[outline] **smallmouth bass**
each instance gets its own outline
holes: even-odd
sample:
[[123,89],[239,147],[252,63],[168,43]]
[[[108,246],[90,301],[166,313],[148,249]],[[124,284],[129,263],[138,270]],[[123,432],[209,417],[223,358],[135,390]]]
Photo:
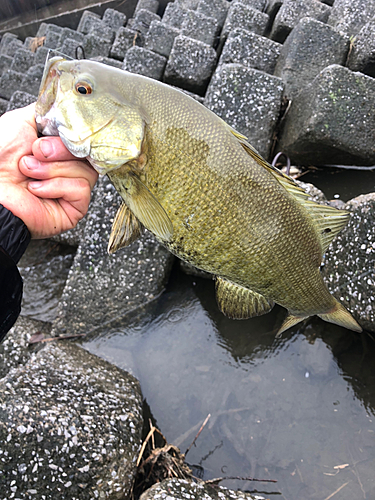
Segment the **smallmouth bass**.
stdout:
[[70,61],[55,56],[46,66],[36,107],[36,119],[40,132],[46,135],[59,135],[66,146],[76,157],[87,158],[99,173],[108,175],[124,201],[114,219],[108,250],[112,252],[133,242],[145,227],[174,254],[189,263],[212,274],[216,279],[216,295],[219,309],[230,318],[241,319],[266,313],[277,303],[286,308],[289,314],[280,328],[280,333],[310,316],[317,315],[325,320],[359,332],[361,328],[351,315],[329,292],[323,281],[319,269],[323,254],[336,234],[346,225],[350,213],[310,202],[308,196],[294,181],[266,162],[244,137],[209,110],[182,92],[157,81],[88,60]]

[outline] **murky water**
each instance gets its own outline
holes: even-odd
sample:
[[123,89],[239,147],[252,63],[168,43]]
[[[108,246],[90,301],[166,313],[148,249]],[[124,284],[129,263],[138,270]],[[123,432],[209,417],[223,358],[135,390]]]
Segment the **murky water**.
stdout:
[[316,319],[291,331],[280,339],[275,339],[275,331],[285,312],[279,307],[266,316],[246,321],[229,321],[216,309],[213,282],[186,276],[175,269],[167,290],[158,301],[91,339],[84,341],[84,347],[122,368],[130,370],[139,378],[144,395],[160,428],[169,441],[185,451],[193,440],[206,416],[211,413],[211,418],[187,456],[187,462],[203,467],[204,478],[239,476],[277,480],[277,484],[227,480],[223,484],[230,487],[262,492],[272,499],[305,500],[325,500],[337,490],[336,499],[375,499],[375,343],[371,336],[354,334]]

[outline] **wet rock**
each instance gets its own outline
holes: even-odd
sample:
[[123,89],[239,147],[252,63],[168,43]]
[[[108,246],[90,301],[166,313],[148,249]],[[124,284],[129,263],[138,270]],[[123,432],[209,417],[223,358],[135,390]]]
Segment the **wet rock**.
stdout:
[[270,36],[274,40],[283,43],[293,28],[303,17],[310,17],[322,22],[327,22],[330,11],[330,7],[316,0],[285,0],[276,15],[274,21]]
[[375,14],[375,0],[335,0],[327,23],[334,27],[336,30],[341,31],[349,35],[356,35],[360,30]]
[[217,21],[220,28],[223,26],[227,15],[230,3],[225,0],[199,0],[197,8],[197,12],[202,14],[208,17],[214,17]]
[[264,35],[269,18],[267,14],[263,13],[256,9],[247,6],[241,3],[233,3],[229,9],[221,34],[221,42],[223,43],[230,32],[234,29],[239,27],[243,29],[260,35]]
[[172,49],[165,71],[164,79],[166,83],[177,86],[198,94],[203,95],[207,87],[210,78],[214,70],[217,56],[215,50],[210,46],[202,42],[180,35],[175,39]]
[[220,64],[227,63],[236,63],[241,64],[249,68],[253,68],[271,74],[273,74],[282,45],[267,38],[245,30],[238,28],[230,32],[225,44],[220,59]]
[[158,0],[138,0],[138,2],[135,9],[134,14],[136,14],[139,10],[144,9],[154,13],[157,13],[159,7],[159,3]]
[[267,159],[270,150],[272,135],[278,118],[283,90],[283,84],[281,79],[251,68],[246,68],[239,64],[226,64],[217,68],[212,78],[205,97],[205,105],[238,131],[246,136],[251,144]]
[[144,48],[135,46],[128,50],[124,59],[123,69],[127,71],[149,77],[161,81],[167,61],[165,57]]
[[138,240],[131,245],[111,255],[107,255],[107,246],[112,223],[117,209],[120,205],[120,199],[113,187],[106,178],[101,178],[86,221],[84,236],[74,260],[59,307],[59,312],[53,328],[54,334],[68,333],[83,333],[100,328],[105,324],[126,315],[129,311],[154,299],[163,289],[168,278],[173,260],[173,256],[147,232]]
[[305,192],[309,194],[309,199],[317,203],[328,204],[328,201],[326,197],[322,191],[312,184],[303,182],[298,180],[296,180],[296,182]]
[[111,8],[108,8],[104,13],[102,19],[103,22],[116,31],[120,28],[124,26],[126,22],[126,15],[123,13],[118,11]]
[[375,16],[371,21],[366,24],[355,37],[351,44],[351,49],[348,61],[348,67],[353,71],[359,71],[374,78],[375,76]]
[[315,164],[338,164],[369,165],[375,164],[375,118],[373,112],[375,89],[375,80],[360,73],[354,73],[347,69],[337,65],[333,65],[324,69],[313,81],[300,92],[293,102],[285,120],[285,125],[280,142],[280,149],[288,154],[293,162]]
[[9,70],[4,71],[0,79],[0,97],[7,99],[10,99],[15,90],[19,88],[22,82],[23,74],[18,72],[13,71],[9,69]]
[[238,491],[231,490],[221,486],[206,485],[203,483],[196,483],[181,479],[168,479],[156,484],[140,496],[140,500],[152,500],[156,499],[163,500],[185,500],[183,499],[198,500],[202,499],[207,500],[264,500],[264,497]]
[[344,65],[349,47],[349,37],[338,32],[329,26],[311,18],[303,18],[291,32],[282,47],[280,56],[277,62],[275,70],[275,75],[281,77],[285,84],[285,94],[288,99],[293,99],[303,87],[312,81],[318,73],[328,66],[334,64]]
[[341,303],[351,311],[356,320],[360,323],[362,327],[375,333],[375,227],[374,219],[375,209],[375,192],[367,195],[362,195],[349,201],[346,207],[352,214],[348,224],[334,240],[326,253],[322,272],[329,289]]
[[87,59],[94,57],[101,56],[108,57],[112,45],[111,41],[101,38],[92,33],[86,35],[83,44],[84,52]]
[[143,46],[143,37],[134,30],[130,29],[127,27],[121,27],[117,32],[113,43],[110,50],[110,57],[118,60],[123,61],[126,53],[131,47],[136,46]]
[[163,56],[169,57],[175,38],[180,34],[180,30],[171,26],[158,21],[152,21],[149,29],[146,36],[145,43],[146,48]]
[[180,267],[181,269],[185,274],[194,276],[207,279],[213,279],[214,277],[213,275],[209,273],[199,269],[188,263],[181,260],[180,263]]
[[63,343],[55,344],[50,343],[24,366],[11,370],[5,378],[0,381],[0,406],[2,417],[0,423],[0,449],[2,498],[27,498],[30,494],[37,498],[82,500],[96,498],[118,499],[128,497],[136,467],[135,463],[140,449],[142,424],[141,408],[142,397],[138,381],[130,375],[91,354],[74,344]]
[[132,27],[135,31],[139,32],[144,35],[146,35],[152,22],[161,20],[160,16],[149,11],[150,10],[142,9],[138,11],[133,23]]
[[182,25],[181,32],[182,35],[195,39],[212,46],[214,45],[219,30],[219,26],[217,21],[212,17],[208,17],[198,12],[192,10],[188,12],[186,17]]
[[33,66],[34,62],[35,55],[31,51],[24,49],[18,49],[15,54],[10,68],[12,70],[21,73],[26,73],[31,66]]
[[92,28],[94,26],[98,26],[102,23],[100,16],[97,14],[93,12],[86,10],[82,13],[77,29],[77,31],[84,34],[88,34]]

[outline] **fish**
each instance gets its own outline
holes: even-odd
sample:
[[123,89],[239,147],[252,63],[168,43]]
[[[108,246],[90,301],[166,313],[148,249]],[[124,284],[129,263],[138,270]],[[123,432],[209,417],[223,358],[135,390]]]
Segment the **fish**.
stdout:
[[331,295],[322,278],[320,268],[323,256],[334,237],[345,227],[351,214],[346,211],[314,203],[295,181],[268,163],[250,144],[245,136],[238,132],[207,108],[180,90],[155,80],[88,60],[68,60],[57,55],[46,63],[36,107],[35,117],[38,129],[43,135],[58,135],[69,151],[78,158],[86,158],[99,174],[108,176],[123,200],[114,219],[107,249],[112,253],[136,240],[145,228],[176,256],[194,266],[211,274],[215,280],[215,292],[219,310],[231,319],[245,319],[268,313],[276,303],[287,309],[288,315],[279,329],[279,334],[309,317],[316,315],[326,321],[359,332],[363,330],[342,304]]

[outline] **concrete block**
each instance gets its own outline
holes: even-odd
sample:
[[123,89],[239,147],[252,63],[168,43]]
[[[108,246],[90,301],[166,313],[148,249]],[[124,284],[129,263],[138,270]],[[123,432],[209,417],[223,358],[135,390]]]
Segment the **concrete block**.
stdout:
[[144,48],[135,46],[129,49],[126,54],[124,60],[123,69],[132,72],[158,80],[162,79],[163,74],[167,61],[166,57],[162,56]]
[[2,54],[0,54],[0,77],[5,70],[10,69],[10,67],[13,61],[13,58],[9,56]]
[[300,92],[294,100],[284,122],[285,124],[280,141],[280,149],[289,155],[292,161],[298,164],[338,164],[375,165],[375,117],[374,113],[375,79],[362,74],[352,72],[348,69],[338,65],[333,65],[326,68],[307,86]]
[[93,26],[97,26],[101,24],[101,20],[100,16],[93,12],[86,10],[85,10],[82,14],[80,21],[77,28],[77,31],[84,34],[88,34]]
[[137,32],[126,27],[121,27],[117,32],[113,43],[110,50],[110,57],[118,60],[123,61],[127,50],[134,46],[143,46],[143,36],[138,33]]
[[335,0],[329,16],[328,23],[336,29],[350,35],[356,35],[366,23],[370,21],[375,15],[375,0]]
[[0,97],[7,99],[10,99],[13,93],[20,88],[24,74],[16,72],[9,69],[4,71],[0,79]]
[[374,18],[364,26],[356,36],[352,44],[350,54],[348,60],[348,67],[354,71],[359,71],[374,78],[375,76],[375,18]]
[[48,30],[48,28],[47,27],[47,32],[45,37],[44,46],[48,48],[56,49],[60,44],[60,39],[61,33],[56,33],[58,32]]
[[245,6],[253,8],[262,12],[264,12],[264,11],[267,6],[267,0],[232,0],[232,4],[239,3],[245,5]]
[[2,49],[9,43],[13,40],[18,39],[17,35],[14,34],[9,32],[7,32],[3,34],[0,41],[0,52],[2,52]]
[[196,10],[198,6],[199,0],[175,0],[175,4],[179,5],[182,9],[189,10]]
[[310,17],[325,23],[327,21],[331,8],[317,0],[284,0],[283,3],[275,17],[270,36],[273,40],[283,43],[295,25],[304,17]]
[[93,57],[100,56],[108,57],[112,44],[110,41],[101,38],[96,36],[96,35],[91,33],[91,34],[86,35],[84,40],[83,45],[85,56],[88,59]]
[[212,17],[208,17],[202,14],[192,10],[189,10],[182,25],[181,32],[182,35],[195,39],[212,46],[214,45],[220,28],[216,19]]
[[8,104],[7,109],[6,111],[10,111],[16,109],[24,107],[36,101],[35,96],[26,92],[21,91],[17,90],[17,91],[13,92]]
[[131,28],[139,32],[144,35],[146,35],[149,29],[152,22],[161,20],[160,16],[145,9],[140,9],[137,13],[136,17],[134,18],[134,22]]
[[243,29],[260,35],[264,34],[269,19],[268,15],[257,10],[246,6],[240,3],[235,3],[229,8],[227,17],[224,24],[221,34],[221,40],[223,44],[231,30],[240,27]]
[[52,50],[48,49],[47,47],[41,46],[36,50],[34,64],[42,64],[44,65],[48,56],[52,57],[57,54]]
[[64,28],[60,36],[60,46],[63,44],[66,39],[76,40],[78,42],[82,44],[84,39],[84,35],[81,33],[77,31],[73,30],[69,28]]
[[23,49],[18,49],[14,56],[10,69],[17,72],[22,73],[26,73],[29,68],[34,64],[35,54],[29,50]]
[[197,8],[197,12],[204,15],[208,17],[214,17],[217,21],[220,28],[223,26],[229,9],[230,3],[225,0],[199,0],[198,6]]
[[116,34],[115,30],[110,27],[102,21],[101,23],[95,26],[91,26],[89,33],[94,35],[109,42],[112,44],[115,38],[115,34]]
[[152,22],[146,36],[145,41],[145,48],[157,53],[168,58],[170,54],[175,38],[181,33],[178,29],[158,21],[152,21]]
[[65,55],[73,58],[77,58],[77,53],[78,47],[82,47],[84,42],[80,42],[74,39],[66,38],[63,42],[58,48],[58,51]]
[[36,34],[36,37],[44,37],[46,35],[46,31],[48,24],[49,23],[42,22],[39,27]]
[[328,25],[311,18],[303,18],[291,32],[282,47],[280,56],[277,62],[275,70],[275,75],[281,77],[285,85],[285,95],[288,99],[292,99],[298,94],[300,90],[314,79],[318,73],[328,66],[334,64],[340,64],[344,66],[349,48],[349,38],[348,36],[338,32]]
[[116,31],[125,25],[127,19],[125,14],[111,8],[108,8],[104,13],[102,19],[103,22],[110,27]]
[[115,67],[119,69],[122,69],[123,64],[122,62],[115,59],[109,57],[97,56],[93,58],[90,58],[95,61],[100,62],[107,65]]
[[23,78],[20,88],[21,91],[26,92],[35,96],[38,96],[39,92],[40,85],[43,74],[44,68],[44,64],[36,64],[38,65],[31,66]]
[[8,39],[7,39],[0,51],[1,54],[7,55],[11,57],[13,57],[17,50],[23,47],[23,42],[17,38],[10,38]]
[[181,29],[187,15],[187,11],[179,6],[178,4],[172,3],[168,3],[165,10],[163,15],[162,22],[178,29]]
[[5,99],[1,98],[0,99],[0,116],[6,112],[9,101]]
[[138,0],[134,13],[134,16],[140,10],[144,9],[154,13],[158,13],[157,12],[159,8],[159,1],[157,0]]
[[245,30],[238,28],[230,32],[225,44],[220,59],[220,64],[229,63],[236,63],[241,64],[249,68],[257,69],[266,73],[273,74],[281,49],[282,45],[267,38]]
[[208,45],[196,40],[179,35],[175,40],[165,71],[164,80],[168,83],[185,89],[203,96],[210,78],[214,70],[217,57],[216,51]]
[[283,90],[282,79],[251,68],[247,68],[239,64],[224,64],[217,68],[212,78],[205,97],[205,105],[238,131],[247,137],[250,143],[254,147],[267,159],[269,154],[272,143],[273,132],[279,116]]

